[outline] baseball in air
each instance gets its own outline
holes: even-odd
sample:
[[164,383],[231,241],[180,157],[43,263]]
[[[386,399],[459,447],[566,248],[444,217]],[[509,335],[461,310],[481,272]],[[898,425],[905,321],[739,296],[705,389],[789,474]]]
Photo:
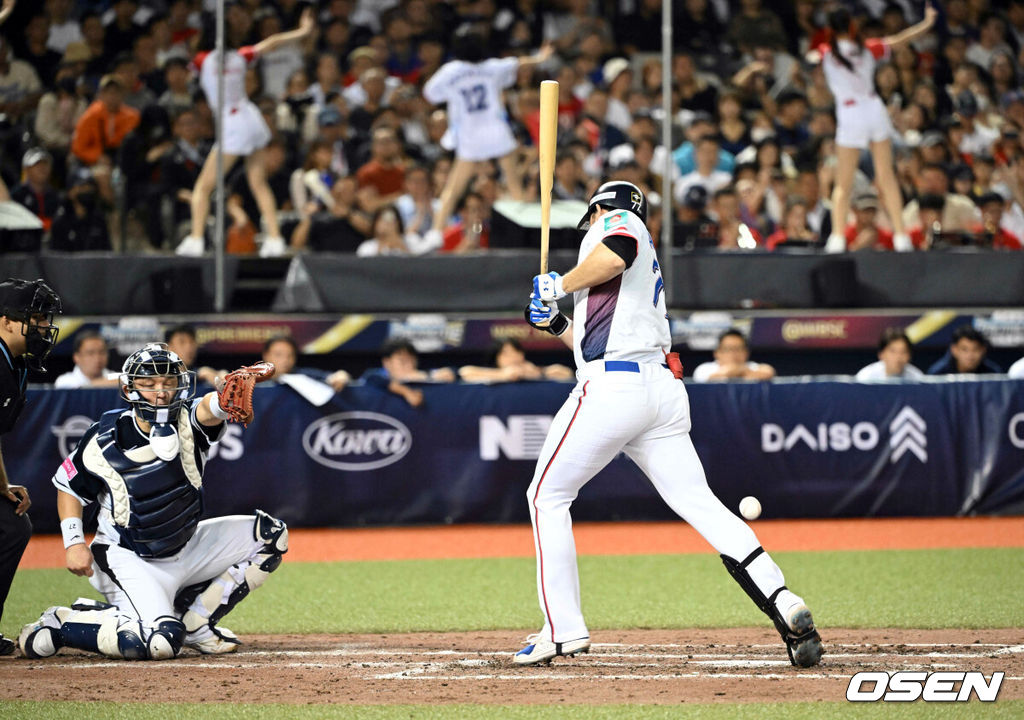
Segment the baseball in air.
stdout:
[[752,496],[745,496],[740,502],[739,507],[740,513],[746,520],[755,520],[760,516],[762,508],[758,499]]

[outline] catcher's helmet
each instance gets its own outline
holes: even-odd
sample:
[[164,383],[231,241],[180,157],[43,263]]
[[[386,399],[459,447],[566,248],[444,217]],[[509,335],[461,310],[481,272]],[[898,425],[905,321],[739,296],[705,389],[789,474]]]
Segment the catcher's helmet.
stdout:
[[622,181],[609,181],[600,186],[590,200],[586,214],[582,218],[578,225],[579,230],[585,232],[590,229],[590,216],[597,207],[601,207],[609,209],[622,209],[631,211],[646,223],[647,213],[647,200],[640,188],[628,182]]
[[[132,407],[137,417],[148,422],[160,424],[175,422],[182,406],[193,397],[195,388],[194,373],[189,371],[185,363],[163,343],[150,343],[128,357],[122,367],[120,378],[122,396]],[[135,383],[139,378],[171,377],[176,379],[175,384],[166,390],[172,394],[171,399],[167,405],[158,405],[150,402],[143,397]]]
[[[26,339],[26,348],[25,357],[27,365],[37,371],[46,372],[43,364],[56,342],[60,331],[53,323],[54,315],[62,313],[61,298],[41,279],[30,281],[14,278],[9,278],[0,283],[0,315],[22,322],[22,332]],[[36,318],[39,316],[45,316],[45,325]]]

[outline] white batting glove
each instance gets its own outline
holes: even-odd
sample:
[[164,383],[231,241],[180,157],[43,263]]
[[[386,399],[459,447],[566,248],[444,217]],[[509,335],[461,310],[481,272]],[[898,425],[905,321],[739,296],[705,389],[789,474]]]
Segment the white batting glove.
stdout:
[[550,273],[535,276],[533,279],[533,290],[532,297],[539,299],[545,302],[550,302],[555,301],[563,297],[567,294],[563,288],[563,278],[556,272],[548,272]]

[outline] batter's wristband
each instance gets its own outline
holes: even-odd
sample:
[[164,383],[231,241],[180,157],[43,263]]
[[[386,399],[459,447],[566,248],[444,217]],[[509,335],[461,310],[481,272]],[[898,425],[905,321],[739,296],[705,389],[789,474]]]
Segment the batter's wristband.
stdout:
[[228,420],[231,415],[222,409],[219,403],[218,395],[215,393],[211,393],[211,397],[209,405],[210,406],[211,414],[216,418],[220,420]]
[[78,544],[84,544],[85,540],[82,519],[75,517],[62,520],[60,524],[65,549]]
[[547,329],[552,334],[556,336],[560,336],[565,333],[567,329],[571,326],[571,321],[564,314],[559,314],[552,319]]

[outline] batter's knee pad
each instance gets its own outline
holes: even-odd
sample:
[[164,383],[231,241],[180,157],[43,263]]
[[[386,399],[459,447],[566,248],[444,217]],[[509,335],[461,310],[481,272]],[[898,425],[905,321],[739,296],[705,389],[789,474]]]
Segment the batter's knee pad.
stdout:
[[763,547],[759,546],[742,561],[738,561],[724,554],[720,555],[727,570],[759,608],[763,612],[770,618],[786,645],[791,662],[796,665],[793,653],[796,647],[813,637],[821,640],[813,625],[809,630],[802,632],[797,632],[791,629],[786,620],[775,606],[775,601],[780,592],[787,589],[784,585],[774,590],[770,596],[766,596],[754,581],[747,570],[748,566],[759,556],[764,553]]
[[170,616],[162,616],[157,618],[147,640],[148,658],[155,660],[161,660],[174,658],[180,650],[183,644],[186,632],[185,625],[177,618]]

